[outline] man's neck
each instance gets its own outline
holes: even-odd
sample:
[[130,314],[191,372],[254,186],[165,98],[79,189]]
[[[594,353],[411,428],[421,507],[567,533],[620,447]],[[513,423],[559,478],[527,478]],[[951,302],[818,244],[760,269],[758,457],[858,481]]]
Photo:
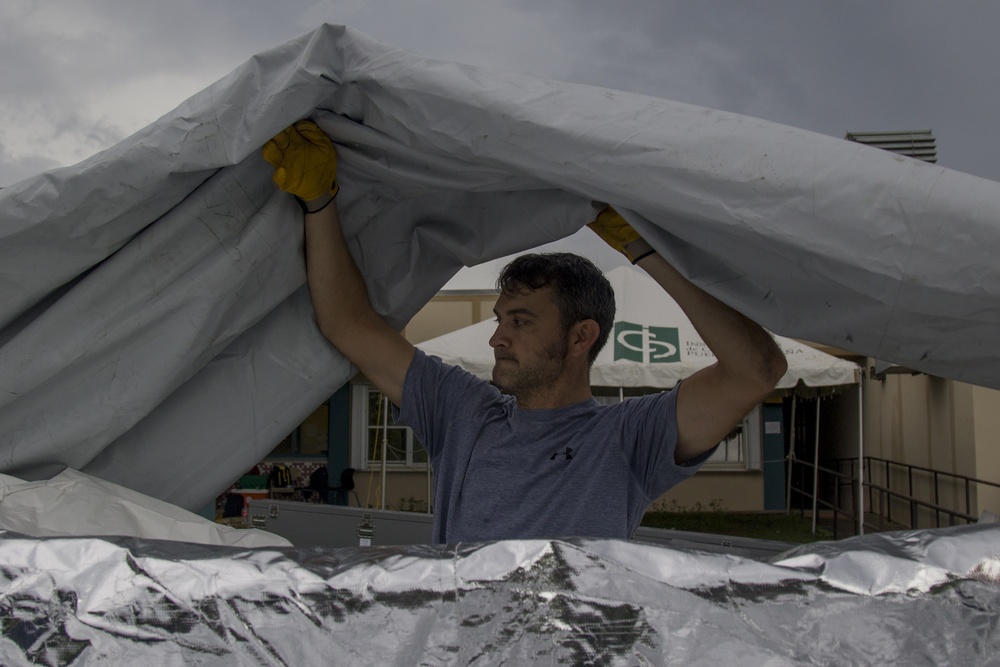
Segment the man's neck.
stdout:
[[533,410],[554,409],[569,406],[590,399],[592,395],[589,383],[589,374],[584,382],[577,381],[572,383],[557,383],[550,387],[545,387],[529,392],[516,395],[518,406],[523,409]]

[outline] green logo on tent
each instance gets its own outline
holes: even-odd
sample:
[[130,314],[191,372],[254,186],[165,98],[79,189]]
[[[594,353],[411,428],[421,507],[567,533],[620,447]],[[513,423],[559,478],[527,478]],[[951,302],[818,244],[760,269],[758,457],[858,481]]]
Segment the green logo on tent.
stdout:
[[680,361],[679,338],[678,328],[669,327],[655,327],[627,322],[616,322],[614,330],[614,360],[623,359],[643,363],[672,363]]

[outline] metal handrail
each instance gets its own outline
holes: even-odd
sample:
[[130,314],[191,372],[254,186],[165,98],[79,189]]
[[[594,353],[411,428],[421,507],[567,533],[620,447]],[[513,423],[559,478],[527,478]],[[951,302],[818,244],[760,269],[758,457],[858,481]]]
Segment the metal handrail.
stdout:
[[[798,464],[800,472],[800,477],[805,478],[805,473],[815,468],[819,472],[831,474],[838,481],[834,486],[834,498],[831,502],[816,496],[815,501],[817,507],[822,507],[830,511],[833,516],[833,530],[834,540],[839,538],[839,516],[846,517],[852,526],[857,526],[857,513],[852,510],[842,509],[840,489],[846,484],[839,483],[840,480],[846,480],[853,489],[857,482],[856,478],[851,478],[838,471],[820,466],[816,466],[811,462],[799,460],[793,460],[793,474],[794,472],[794,464]],[[803,480],[799,489],[789,484],[790,497],[794,493],[806,499],[813,500],[813,494],[808,490],[812,486]],[[805,506],[804,502],[799,506],[800,516],[804,516]],[[854,499],[857,494],[849,493],[848,498]],[[816,525],[814,521],[814,534]]]
[[[893,465],[937,474],[962,479],[966,479],[978,483],[996,487],[1000,490],[1000,483],[990,481],[968,476],[916,465],[902,463],[874,456],[864,456],[865,461],[876,461]],[[844,458],[835,460],[839,461],[848,460],[856,461],[856,458]]]
[[[864,459],[867,479],[872,479],[874,464],[878,463],[880,468],[884,470],[884,479],[886,488],[893,496],[906,500],[914,497],[915,501],[910,503],[910,527],[916,527],[917,519],[916,508],[918,504],[935,510],[935,526],[941,526],[941,513],[949,514],[949,524],[953,525],[956,517],[972,517],[972,485],[992,487],[1000,490],[1000,483],[922,466],[902,463],[875,456],[869,456]],[[964,512],[959,509],[943,506],[941,500],[941,483],[949,480],[953,486],[956,482],[964,488]],[[933,503],[922,500],[914,493],[914,470],[929,476],[933,486]],[[892,489],[892,468],[906,470],[908,494],[902,495]],[[892,502],[884,505],[887,520],[892,522]],[[872,488],[868,488],[868,505],[873,507]],[[850,460],[852,475],[854,470],[854,459],[838,459],[838,463]]]
[[[865,457],[864,461],[867,472],[862,483],[862,489],[867,492],[869,512],[878,516],[878,523],[872,523],[864,518],[865,509],[861,507],[863,527],[878,531],[886,529],[887,522],[892,523],[891,510],[893,498],[910,504],[909,528],[916,528],[920,508],[925,508],[934,512],[936,525],[940,528],[942,514],[947,515],[949,525],[955,525],[957,520],[972,524],[978,521],[971,511],[971,482],[1000,488],[1000,484],[966,476],[891,461],[877,457]],[[790,491],[806,499],[813,500],[812,483],[806,481],[806,473],[824,473],[834,479],[832,502],[818,497],[814,499],[816,505],[832,512],[834,540],[839,537],[840,516],[846,518],[852,526],[852,535],[856,533],[858,524],[856,459],[835,459],[831,461],[840,468],[845,460],[850,463],[849,474],[807,461],[792,460],[792,467],[798,465],[800,488],[794,488],[790,485]],[[965,511],[941,505],[939,488],[941,476],[963,480],[965,487]],[[874,483],[871,468],[872,462],[885,466],[887,472],[890,466],[908,468],[909,493],[904,493],[891,487],[890,476],[886,473],[886,485]],[[932,474],[934,482],[934,502],[913,496],[913,470]],[[841,507],[841,489],[845,486],[850,487],[851,510]],[[800,503],[800,515],[804,515],[806,503]],[[878,498],[878,513],[875,512],[875,494]]]

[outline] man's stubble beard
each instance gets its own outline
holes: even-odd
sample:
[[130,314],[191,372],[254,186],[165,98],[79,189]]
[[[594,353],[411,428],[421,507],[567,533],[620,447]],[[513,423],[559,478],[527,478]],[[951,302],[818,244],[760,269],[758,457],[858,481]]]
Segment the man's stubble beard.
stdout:
[[[529,365],[525,365],[522,361],[512,362],[500,360],[496,362],[493,373],[493,383],[502,393],[512,395],[516,397],[523,396],[540,388],[552,385],[565,368],[565,363],[568,350],[568,340],[561,339],[543,350],[542,358]],[[514,368],[509,368],[513,362]]]

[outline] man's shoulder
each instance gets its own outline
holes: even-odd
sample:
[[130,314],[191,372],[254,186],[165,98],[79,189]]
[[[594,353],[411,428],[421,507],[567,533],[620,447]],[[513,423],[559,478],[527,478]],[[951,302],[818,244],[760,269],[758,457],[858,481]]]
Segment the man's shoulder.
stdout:
[[426,386],[433,385],[447,391],[466,392],[500,400],[504,397],[495,386],[490,382],[481,378],[459,366],[445,362],[438,357],[429,355],[418,348],[411,363],[409,372],[414,376],[414,381]]
[[445,374],[457,377],[463,377],[468,378],[470,382],[480,383],[490,385],[490,382],[483,379],[457,365],[443,361],[440,357],[428,354],[416,347],[414,356],[410,364],[411,369],[420,372]]
[[640,395],[626,398],[625,403],[634,407],[647,407],[665,402],[676,400],[677,387],[680,385],[674,387],[666,390],[654,391]]
[[651,419],[656,420],[662,418],[675,419],[677,394],[676,387],[669,390],[654,392],[637,396],[627,397],[621,401],[600,406],[606,411],[602,413],[606,419],[622,421],[630,423],[636,423],[640,420]]

